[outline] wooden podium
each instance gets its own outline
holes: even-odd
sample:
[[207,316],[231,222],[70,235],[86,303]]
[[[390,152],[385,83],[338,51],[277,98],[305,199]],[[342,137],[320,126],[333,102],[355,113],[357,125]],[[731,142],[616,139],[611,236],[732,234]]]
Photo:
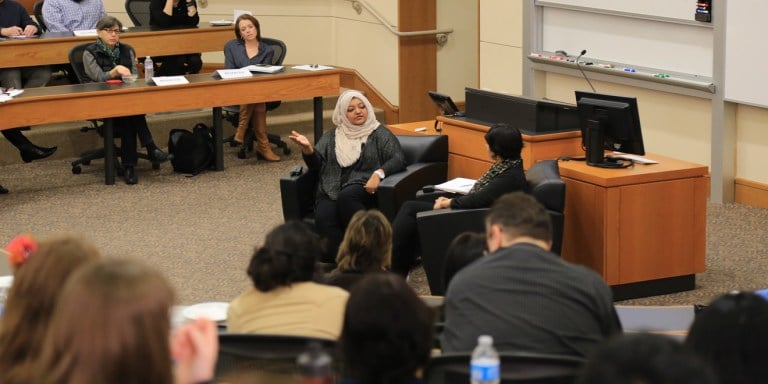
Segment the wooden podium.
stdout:
[[708,170],[706,166],[657,155],[648,155],[659,164],[637,165],[624,169],[606,169],[589,166],[584,162],[560,161],[560,173],[566,184],[565,226],[562,256],[567,260],[590,267],[602,275],[608,284],[612,286],[616,300],[682,291],[695,288],[695,274],[705,271],[706,206],[709,187]]

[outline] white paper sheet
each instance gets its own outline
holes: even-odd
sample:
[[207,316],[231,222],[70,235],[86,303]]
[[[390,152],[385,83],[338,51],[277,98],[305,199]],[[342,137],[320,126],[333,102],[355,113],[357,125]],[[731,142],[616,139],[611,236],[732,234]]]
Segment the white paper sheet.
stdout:
[[190,82],[183,76],[158,76],[156,77],[152,77],[152,81],[153,81],[155,85],[159,86],[178,85],[183,84],[187,84]]
[[97,36],[98,34],[96,29],[91,29],[87,30],[79,30],[73,31],[73,34],[76,36]]
[[435,185],[435,189],[453,193],[467,194],[475,184],[476,180],[472,179],[464,178],[456,178],[445,182],[441,184]]
[[238,69],[220,69],[215,72],[223,79],[228,79],[245,78],[253,76],[250,71],[244,68]]
[[282,66],[276,66],[263,64],[261,65],[250,65],[244,68],[251,72],[271,73],[275,73],[283,70],[285,68]]

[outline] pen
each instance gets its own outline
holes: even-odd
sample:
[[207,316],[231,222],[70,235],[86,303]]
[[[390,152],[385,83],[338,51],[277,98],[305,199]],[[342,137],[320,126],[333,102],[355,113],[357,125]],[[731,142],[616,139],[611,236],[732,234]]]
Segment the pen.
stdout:
[[625,72],[629,72],[632,73],[636,72],[636,69],[632,68],[625,68],[623,69]]

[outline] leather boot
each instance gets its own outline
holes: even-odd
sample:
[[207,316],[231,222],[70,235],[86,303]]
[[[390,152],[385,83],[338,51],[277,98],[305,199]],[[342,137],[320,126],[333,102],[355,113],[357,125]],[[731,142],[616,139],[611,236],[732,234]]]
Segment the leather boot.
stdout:
[[245,104],[247,105],[240,105],[239,112],[239,116],[238,125],[236,129],[234,137],[234,141],[238,143],[244,143],[244,136],[249,124],[253,111],[253,106]]
[[266,125],[266,112],[265,105],[261,104],[263,112],[259,113],[257,112],[252,120],[252,128],[255,134],[256,144],[255,152],[265,160],[275,162],[281,160],[279,156],[274,153],[268,140]]

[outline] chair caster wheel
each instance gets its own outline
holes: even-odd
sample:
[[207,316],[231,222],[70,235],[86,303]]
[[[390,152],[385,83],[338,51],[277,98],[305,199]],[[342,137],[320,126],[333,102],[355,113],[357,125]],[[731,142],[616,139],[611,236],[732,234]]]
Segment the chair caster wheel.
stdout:
[[73,166],[71,170],[72,174],[78,175],[76,174],[81,174],[82,170],[81,166]]

